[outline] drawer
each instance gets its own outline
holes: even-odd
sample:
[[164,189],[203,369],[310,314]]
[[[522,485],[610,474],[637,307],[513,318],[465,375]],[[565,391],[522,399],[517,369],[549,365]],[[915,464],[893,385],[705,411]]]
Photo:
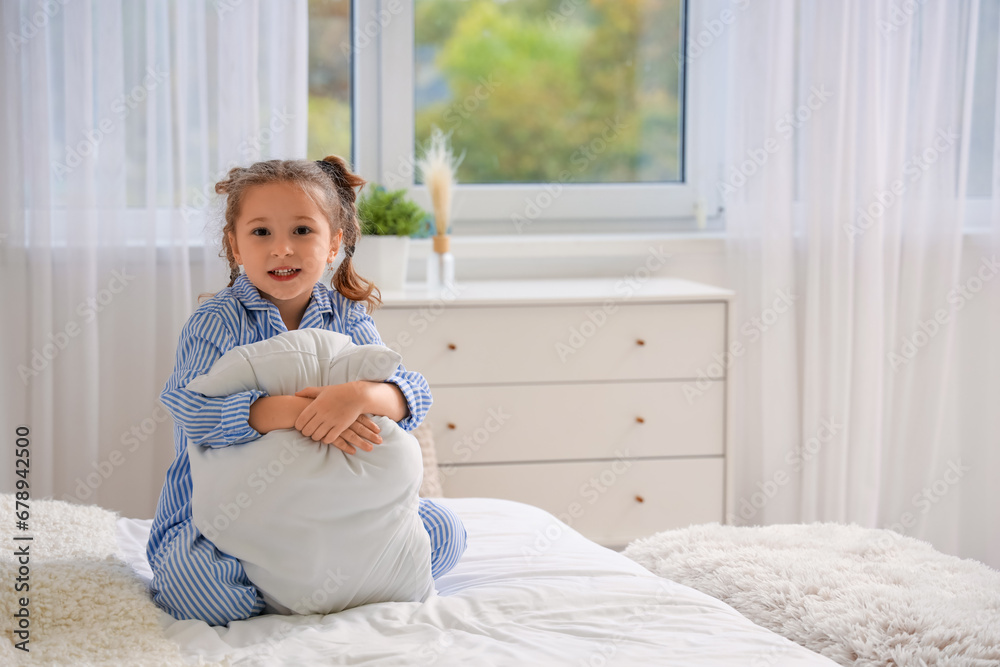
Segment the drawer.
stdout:
[[402,353],[405,367],[422,372],[432,386],[472,384],[694,378],[722,360],[725,343],[725,302],[719,302],[665,304],[613,304],[613,312],[606,312],[602,304],[555,306],[477,307],[450,306],[439,309],[433,318],[416,309],[388,308],[377,311],[373,316],[384,342]]
[[650,381],[627,383],[550,384],[433,388],[434,403],[426,418],[434,434],[438,461],[442,463],[472,463],[614,458],[623,454],[630,457],[645,457],[722,455],[724,451],[724,382],[710,382],[704,392],[689,401],[685,394],[688,383],[676,381]]
[[724,478],[724,459],[715,457],[698,459],[548,463],[442,466],[445,495],[451,497],[498,497],[522,502],[542,508],[590,539],[606,546],[616,547],[656,532],[700,523],[723,522]]

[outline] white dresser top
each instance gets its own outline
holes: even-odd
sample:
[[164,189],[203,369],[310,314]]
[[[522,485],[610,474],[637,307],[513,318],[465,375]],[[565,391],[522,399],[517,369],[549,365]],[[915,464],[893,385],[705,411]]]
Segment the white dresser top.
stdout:
[[461,281],[452,289],[435,291],[420,283],[408,284],[403,291],[382,291],[383,308],[408,308],[447,303],[459,304],[463,306],[490,305],[538,305],[584,301],[605,301],[646,303],[724,301],[731,299],[735,294],[730,290],[676,278],[643,278],[631,276],[627,277],[583,279],[542,280]]

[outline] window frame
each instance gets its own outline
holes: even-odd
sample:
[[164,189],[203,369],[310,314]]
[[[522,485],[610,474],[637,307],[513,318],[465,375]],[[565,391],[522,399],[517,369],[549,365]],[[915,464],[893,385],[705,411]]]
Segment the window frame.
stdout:
[[[722,202],[713,184],[719,180],[723,167],[722,132],[710,132],[714,124],[709,109],[722,109],[723,87],[704,83],[724,81],[725,51],[724,40],[718,40],[714,48],[703,49],[697,59],[682,58],[683,106],[682,129],[684,136],[682,183],[561,184],[557,183],[513,184],[458,184],[454,195],[452,232],[456,234],[489,234],[681,231],[721,229]],[[354,160],[357,169],[368,179],[392,189],[406,188],[415,202],[428,209],[432,208],[426,186],[414,184],[414,2],[401,0],[353,0],[353,35],[357,48],[353,48]],[[685,36],[690,35],[690,25],[699,25],[708,3],[682,1],[682,25]]]

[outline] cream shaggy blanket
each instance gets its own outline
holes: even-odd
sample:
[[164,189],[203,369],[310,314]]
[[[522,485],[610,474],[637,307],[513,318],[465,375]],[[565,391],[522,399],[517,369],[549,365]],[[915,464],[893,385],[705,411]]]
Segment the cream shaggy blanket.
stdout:
[[708,524],[664,532],[632,542],[622,553],[657,574],[725,601],[754,622],[843,665],[913,665],[1000,666],[1000,573],[977,561],[944,555],[927,543],[889,531],[830,523],[741,527]]
[[[0,494],[0,511],[3,545],[0,551],[0,610],[0,632],[6,641],[0,641],[0,665],[112,666],[131,665],[187,665],[176,645],[164,636],[160,620],[165,614],[154,605],[144,584],[116,554],[116,514],[94,506],[82,506],[58,500],[29,500],[29,532],[15,531],[15,498],[10,494]],[[12,614],[20,609],[19,600],[22,596],[28,600],[29,634],[28,653],[14,647],[21,639],[14,636],[16,621]],[[28,591],[15,591],[15,582],[20,565],[14,555],[14,550],[28,544]],[[15,535],[32,535],[33,541],[13,541]]]

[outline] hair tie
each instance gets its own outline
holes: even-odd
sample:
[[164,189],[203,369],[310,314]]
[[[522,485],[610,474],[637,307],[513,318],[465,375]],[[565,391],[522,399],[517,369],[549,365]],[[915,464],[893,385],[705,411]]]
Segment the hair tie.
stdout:
[[316,161],[316,163],[334,182],[339,188],[341,178],[337,167],[332,163],[322,160]]

